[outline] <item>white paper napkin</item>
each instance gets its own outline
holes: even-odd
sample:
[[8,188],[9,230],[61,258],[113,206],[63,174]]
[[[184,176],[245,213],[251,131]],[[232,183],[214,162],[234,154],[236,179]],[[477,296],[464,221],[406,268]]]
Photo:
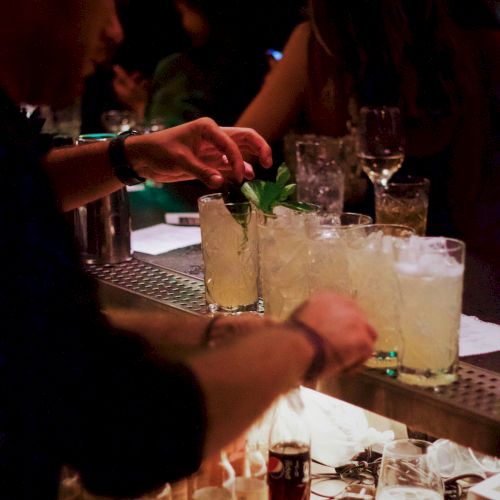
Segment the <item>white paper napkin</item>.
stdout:
[[200,228],[195,226],[180,226],[165,224],[159,224],[138,230],[133,231],[131,237],[131,250],[152,255],[158,255],[169,251],[188,246],[201,243],[201,235]]

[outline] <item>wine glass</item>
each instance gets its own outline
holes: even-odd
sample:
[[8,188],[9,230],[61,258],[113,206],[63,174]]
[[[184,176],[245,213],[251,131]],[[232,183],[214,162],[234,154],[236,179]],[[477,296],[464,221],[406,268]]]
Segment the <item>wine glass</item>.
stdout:
[[404,140],[399,107],[363,107],[360,111],[360,121],[357,133],[357,155],[363,170],[374,184],[375,190],[386,187],[389,180],[396,171],[400,169],[404,159]]
[[430,442],[412,439],[399,439],[386,444],[384,447],[377,490],[377,500],[444,500],[444,484],[439,474],[435,454],[432,450]]

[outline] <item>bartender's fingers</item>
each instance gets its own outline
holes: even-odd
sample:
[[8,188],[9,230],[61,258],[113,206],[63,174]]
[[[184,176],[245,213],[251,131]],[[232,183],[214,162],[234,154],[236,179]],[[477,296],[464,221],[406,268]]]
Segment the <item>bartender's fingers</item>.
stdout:
[[255,174],[253,169],[251,165],[248,162],[244,162],[244,178],[247,180],[251,180],[255,178]]
[[201,137],[202,139],[212,143],[221,153],[225,155],[233,173],[235,179],[239,182],[243,182],[245,168],[242,155],[236,143],[217,124],[211,118],[202,118],[196,121],[201,128]]
[[[255,173],[251,164],[245,161],[244,162],[244,179],[251,180],[255,178]],[[218,163],[223,165],[217,169],[222,173],[227,174],[231,174],[232,172],[228,164],[227,157],[226,159],[225,154],[222,159],[222,164],[220,159],[218,159]],[[230,179],[235,176],[229,175],[224,176]]]
[[183,155],[179,157],[178,164],[185,172],[189,172],[196,178],[202,181],[209,187],[214,189],[222,186],[224,182],[224,178],[218,169],[209,166],[196,157],[190,149],[184,151]]
[[250,155],[258,157],[260,162],[263,167],[268,168],[272,166],[272,150],[268,143],[264,139],[261,135],[257,133],[254,129],[242,127],[223,127],[223,129],[237,144],[244,155]]

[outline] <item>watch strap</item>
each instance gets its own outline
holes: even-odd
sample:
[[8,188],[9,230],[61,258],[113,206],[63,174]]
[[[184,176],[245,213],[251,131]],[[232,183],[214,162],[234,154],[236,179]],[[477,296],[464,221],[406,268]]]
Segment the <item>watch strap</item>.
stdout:
[[128,161],[125,149],[125,140],[132,135],[139,135],[139,132],[133,130],[129,130],[118,135],[109,142],[108,152],[111,165],[115,176],[124,184],[130,186],[136,185],[145,182],[145,178],[138,175],[137,173]]

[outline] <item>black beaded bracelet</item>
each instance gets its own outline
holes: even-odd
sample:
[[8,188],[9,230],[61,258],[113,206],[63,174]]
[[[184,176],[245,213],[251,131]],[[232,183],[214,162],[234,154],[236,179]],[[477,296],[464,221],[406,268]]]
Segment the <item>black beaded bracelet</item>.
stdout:
[[310,382],[315,381],[321,374],[324,370],[326,365],[326,353],[325,342],[322,336],[319,334],[311,327],[299,319],[293,316],[286,322],[293,327],[300,330],[307,338],[314,348],[314,356],[307,370],[304,375],[304,382]]
[[121,133],[110,141],[108,150],[110,162],[112,166],[114,174],[123,184],[130,186],[136,185],[145,182],[146,179],[138,175],[137,173],[127,160],[124,143],[127,137],[134,135],[139,135],[139,132],[130,129],[129,131]]
[[216,322],[225,316],[222,315],[214,315],[209,321],[206,326],[203,334],[202,339],[201,345],[206,348],[210,348],[214,347],[214,340],[212,337],[212,332]]

